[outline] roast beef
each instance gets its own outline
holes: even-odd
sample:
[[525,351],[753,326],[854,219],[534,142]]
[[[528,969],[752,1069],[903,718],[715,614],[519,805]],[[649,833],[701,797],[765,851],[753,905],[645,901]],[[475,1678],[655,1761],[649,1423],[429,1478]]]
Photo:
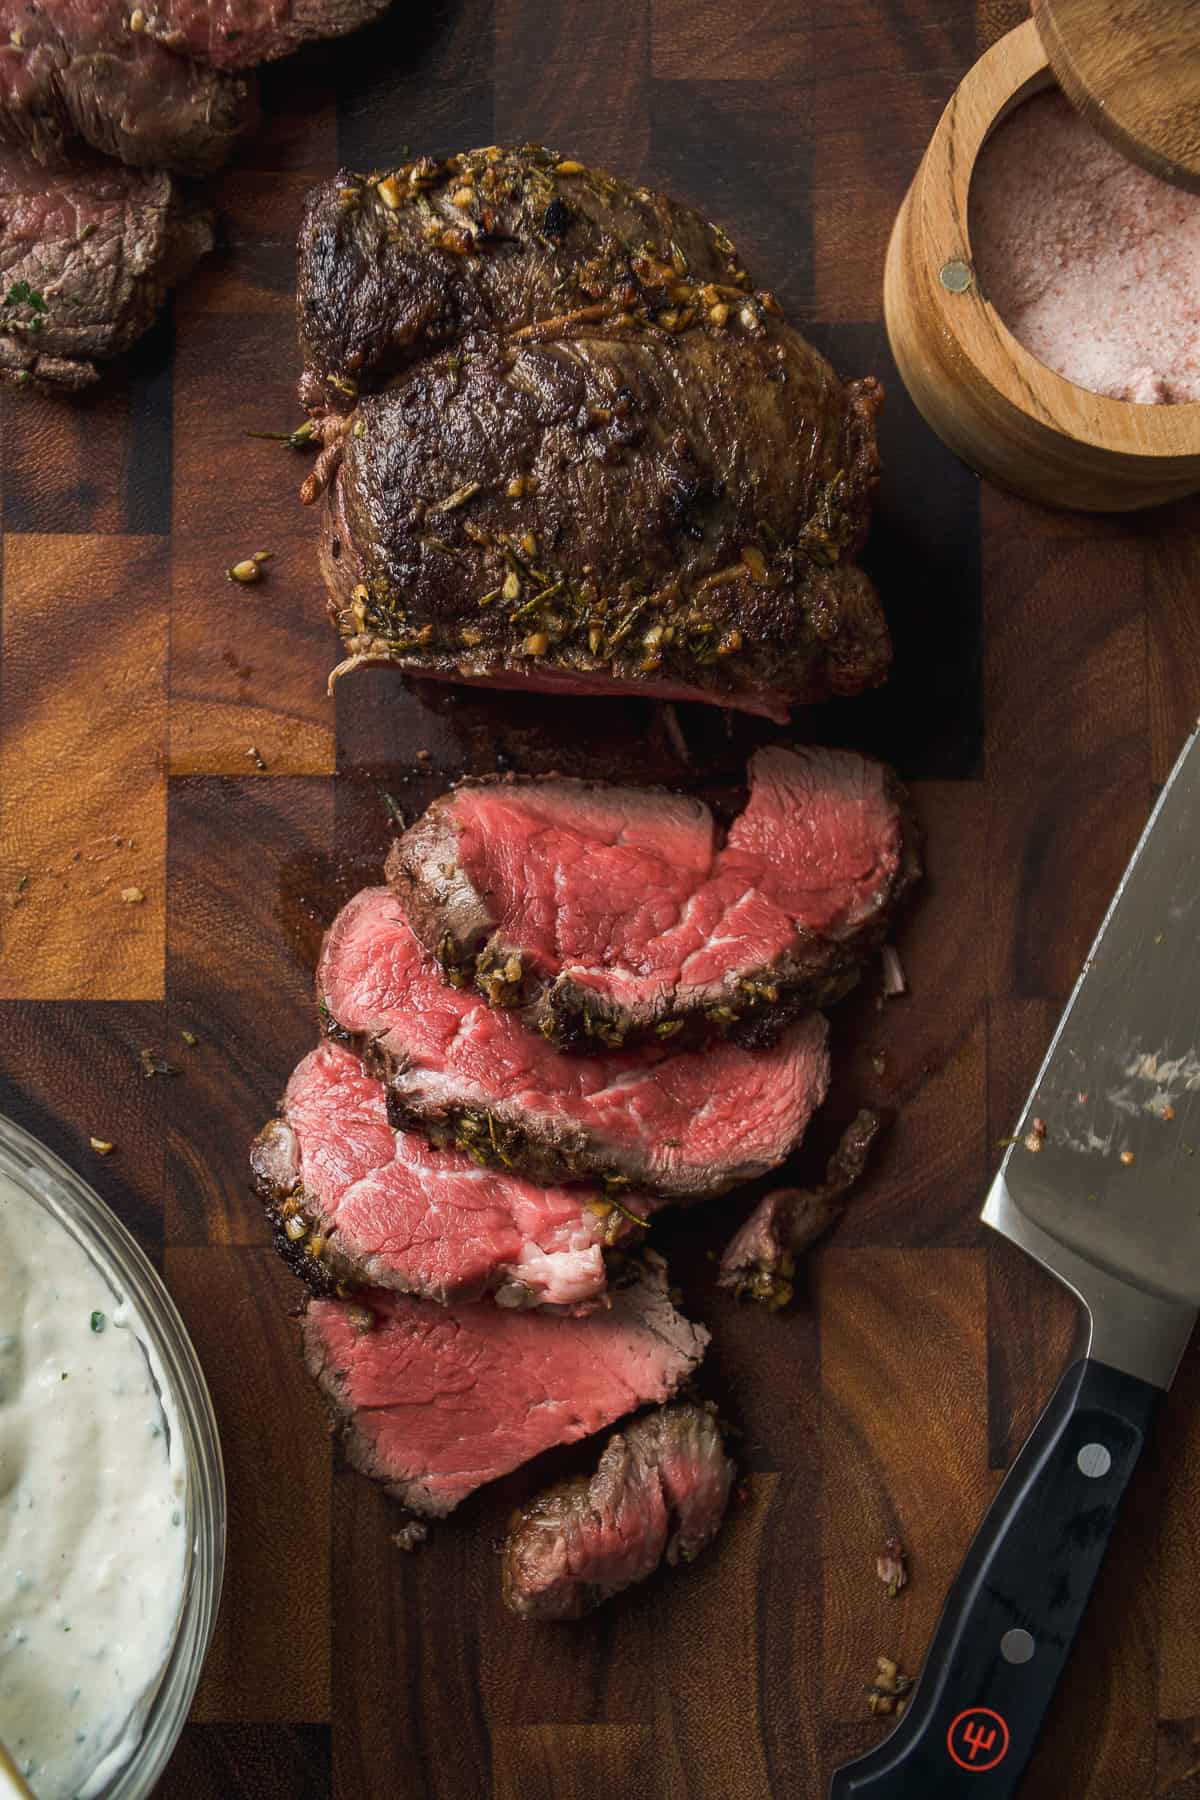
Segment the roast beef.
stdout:
[[755,292],[729,238],[687,208],[537,147],[422,160],[370,179],[344,171],[309,198],[298,244],[303,399],[317,417],[326,448],[306,498],[330,480],[322,564],[346,654],[335,675],[366,662],[390,662],[416,673],[498,686],[691,696],[784,719],[795,702],[856,691],[883,678],[891,652],[877,598],[853,559],[863,540],[877,468],[873,421],[880,394],[872,381],[843,386],[824,359],[783,320],[773,296]]
[[221,166],[258,111],[253,80],[226,75],[170,52],[144,29],[132,30],[130,20],[147,9],[133,9],[123,0],[0,0],[0,141],[25,146],[38,162],[57,169],[77,158],[80,143],[136,166],[159,166],[198,175]]
[[752,1053],[725,1039],[703,1056],[658,1046],[581,1058],[564,1053],[524,1027],[518,1016],[491,1008],[478,993],[451,985],[411,931],[396,896],[387,887],[365,889],[343,908],[327,934],[318,969],[318,996],[328,1030],[348,1035],[388,1083],[392,1122],[544,1181],[604,1179],[610,1189],[630,1186],[672,1196],[717,1193],[777,1165],[790,1153],[824,1095],[827,1081],[826,1026],[821,1014],[807,1014],[771,1048]]
[[611,1438],[591,1479],[581,1477],[553,1488],[517,1513],[503,1546],[503,1597],[508,1609],[525,1619],[574,1619],[651,1573],[665,1556],[668,1563],[689,1562],[717,1535],[728,1501],[735,1473],[710,1410],[694,1404],[680,1403],[648,1413]]
[[285,56],[307,42],[342,36],[354,31],[386,12],[392,0],[154,0],[143,11],[144,29],[175,51],[218,69],[244,69]]
[[828,1164],[825,1182],[812,1189],[782,1188],[766,1195],[729,1243],[721,1259],[718,1285],[733,1290],[739,1298],[754,1300],[776,1310],[792,1298],[796,1258],[831,1227],[843,1211],[849,1193],[861,1177],[872,1144],[882,1124],[880,1115],[870,1109],[862,1109],[847,1129]]
[[94,361],[126,350],[152,322],[169,287],[212,245],[211,225],[207,215],[191,211],[183,202],[172,178],[163,172],[129,169],[96,157],[71,171],[47,172],[18,150],[5,147],[0,154],[0,375],[8,380],[77,387],[96,379]]
[[388,1122],[385,1091],[345,1047],[328,1040],[301,1062],[290,1079],[278,1118],[266,1126],[251,1150],[255,1181],[275,1222],[277,1245],[310,1284],[327,1290],[339,1283],[372,1284],[439,1300],[473,1299],[490,1290],[506,1306],[554,1305],[585,1313],[601,1301],[606,1283],[604,1248],[640,1229],[630,1218],[648,1215],[650,1201],[625,1195],[620,1209],[597,1190],[535,1187],[517,1175],[456,1150],[433,1150],[419,1134],[395,1131]]
[[849,752],[778,748],[759,751],[750,764],[750,800],[722,842],[712,815],[700,801],[663,792],[560,779],[465,783],[432,806],[395,844],[386,870],[411,925],[451,978],[467,978],[494,1005],[519,1007],[543,1034],[561,1042],[595,1039],[617,1046],[641,1033],[672,1039],[686,1024],[724,1029],[753,1020],[757,1042],[769,1041],[804,1007],[830,1000],[852,982],[863,954],[878,943],[901,893],[916,870],[899,788],[883,765]]
[[587,1436],[649,1401],[667,1400],[700,1362],[710,1334],[680,1316],[668,1298],[659,1258],[643,1277],[614,1293],[612,1308],[584,1320],[548,1313],[509,1311],[490,1305],[437,1306],[429,1302],[372,1289],[357,1303],[317,1298],[309,1302],[302,1325],[307,1364],[333,1405],[351,1464],[385,1483],[415,1513],[446,1515],[470,1493],[551,1447]]

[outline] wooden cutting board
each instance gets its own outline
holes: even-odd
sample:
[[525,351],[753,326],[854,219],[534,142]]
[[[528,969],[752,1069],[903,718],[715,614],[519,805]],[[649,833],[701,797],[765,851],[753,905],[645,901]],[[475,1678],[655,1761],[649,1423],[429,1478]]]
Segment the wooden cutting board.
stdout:
[[[942,104],[982,46],[1019,16],[1004,0],[765,0],[738,8],[711,0],[445,0],[267,73],[264,130],[218,188],[226,241],[130,363],[79,405],[3,397],[0,1104],[89,1176],[157,1259],[196,1339],[220,1416],[229,1472],[229,1563],[223,1614],[192,1717],[161,1791],[167,1800],[484,1800],[820,1800],[831,1767],[879,1738],[862,1691],[882,1653],[917,1671],[947,1583],[991,1494],[1069,1354],[1074,1314],[1052,1284],[976,1222],[989,1174],[1095,927],[1200,696],[1200,505],[1120,521],[1047,514],[981,486],[923,429],[888,364],[879,308],[885,234]],[[884,379],[886,471],[871,558],[896,629],[896,677],[886,693],[798,719],[795,733],[879,749],[910,779],[927,833],[928,880],[900,941],[911,993],[878,1009],[871,989],[837,1013],[837,1088],[799,1171],[814,1172],[833,1127],[864,1097],[898,1106],[899,1121],[844,1225],[810,1261],[793,1311],[772,1319],[716,1296],[710,1256],[746,1203],[718,1201],[662,1234],[688,1307],[714,1330],[703,1386],[736,1425],[744,1489],[714,1554],[571,1627],[517,1627],[502,1613],[492,1540],[534,1479],[525,1471],[475,1500],[416,1557],[395,1549],[390,1504],[340,1463],[295,1350],[295,1284],[274,1257],[246,1181],[246,1145],[314,1036],[310,975],[322,924],[384,854],[387,792],[410,815],[461,770],[561,767],[731,791],[761,726],[681,706],[678,735],[652,704],[413,692],[384,670],[323,693],[334,650],[314,561],[315,519],[296,504],[304,456],[246,436],[294,426],[293,241],[302,193],[340,159],[368,169],[413,152],[539,138],[692,200],[735,233],[749,264],[846,373]],[[1168,1406],[1156,1465],[1143,1472],[1028,1791],[1037,1800],[1199,1797],[1200,1359],[1190,1357]],[[911,1587],[889,1602],[872,1565],[893,1531],[911,1551]],[[274,552],[264,584],[240,589],[223,571],[259,548]],[[180,1072],[146,1080],[137,1053],[149,1046]]]

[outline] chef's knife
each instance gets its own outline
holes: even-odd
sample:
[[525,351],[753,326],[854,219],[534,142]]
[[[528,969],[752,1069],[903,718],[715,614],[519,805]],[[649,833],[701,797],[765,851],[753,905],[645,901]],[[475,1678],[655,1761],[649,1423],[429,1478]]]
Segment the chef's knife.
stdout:
[[946,1603],[917,1686],[901,1721],[882,1745],[834,1775],[831,1800],[996,1800],[1016,1793],[1084,1613],[1126,1489],[1190,1335],[1200,1304],[1200,730],[1192,734],[1166,784],[1092,947],[983,1209],[983,1220],[1037,1259],[1071,1289],[1087,1312],[1087,1354],[1069,1369],[987,1513]]

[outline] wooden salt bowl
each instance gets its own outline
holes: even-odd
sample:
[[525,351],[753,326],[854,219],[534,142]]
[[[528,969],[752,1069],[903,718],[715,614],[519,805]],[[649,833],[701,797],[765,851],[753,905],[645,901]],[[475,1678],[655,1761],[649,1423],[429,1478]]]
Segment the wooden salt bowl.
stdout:
[[969,190],[979,152],[990,133],[1014,108],[1055,81],[1036,25],[1031,19],[1002,38],[971,69],[945,109],[896,220],[885,265],[884,308],[890,344],[902,377],[925,421],[969,465],[1002,487],[1054,506],[1100,511],[1133,510],[1200,491],[1200,404],[1158,405],[1124,402],[1087,392],[1044,366],[1019,343],[980,291],[975,277],[969,230]]

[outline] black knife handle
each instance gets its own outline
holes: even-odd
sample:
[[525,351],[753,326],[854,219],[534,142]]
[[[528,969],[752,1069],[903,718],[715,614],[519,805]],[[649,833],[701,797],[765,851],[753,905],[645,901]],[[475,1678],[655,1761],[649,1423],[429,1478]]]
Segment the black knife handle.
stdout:
[[1027,1441],[984,1519],[946,1602],[917,1687],[900,1723],[881,1746],[834,1774],[830,1800],[997,1800],[1016,1793],[1080,1624],[1125,1494],[1162,1398],[1161,1389],[1090,1359],[1071,1366]]

